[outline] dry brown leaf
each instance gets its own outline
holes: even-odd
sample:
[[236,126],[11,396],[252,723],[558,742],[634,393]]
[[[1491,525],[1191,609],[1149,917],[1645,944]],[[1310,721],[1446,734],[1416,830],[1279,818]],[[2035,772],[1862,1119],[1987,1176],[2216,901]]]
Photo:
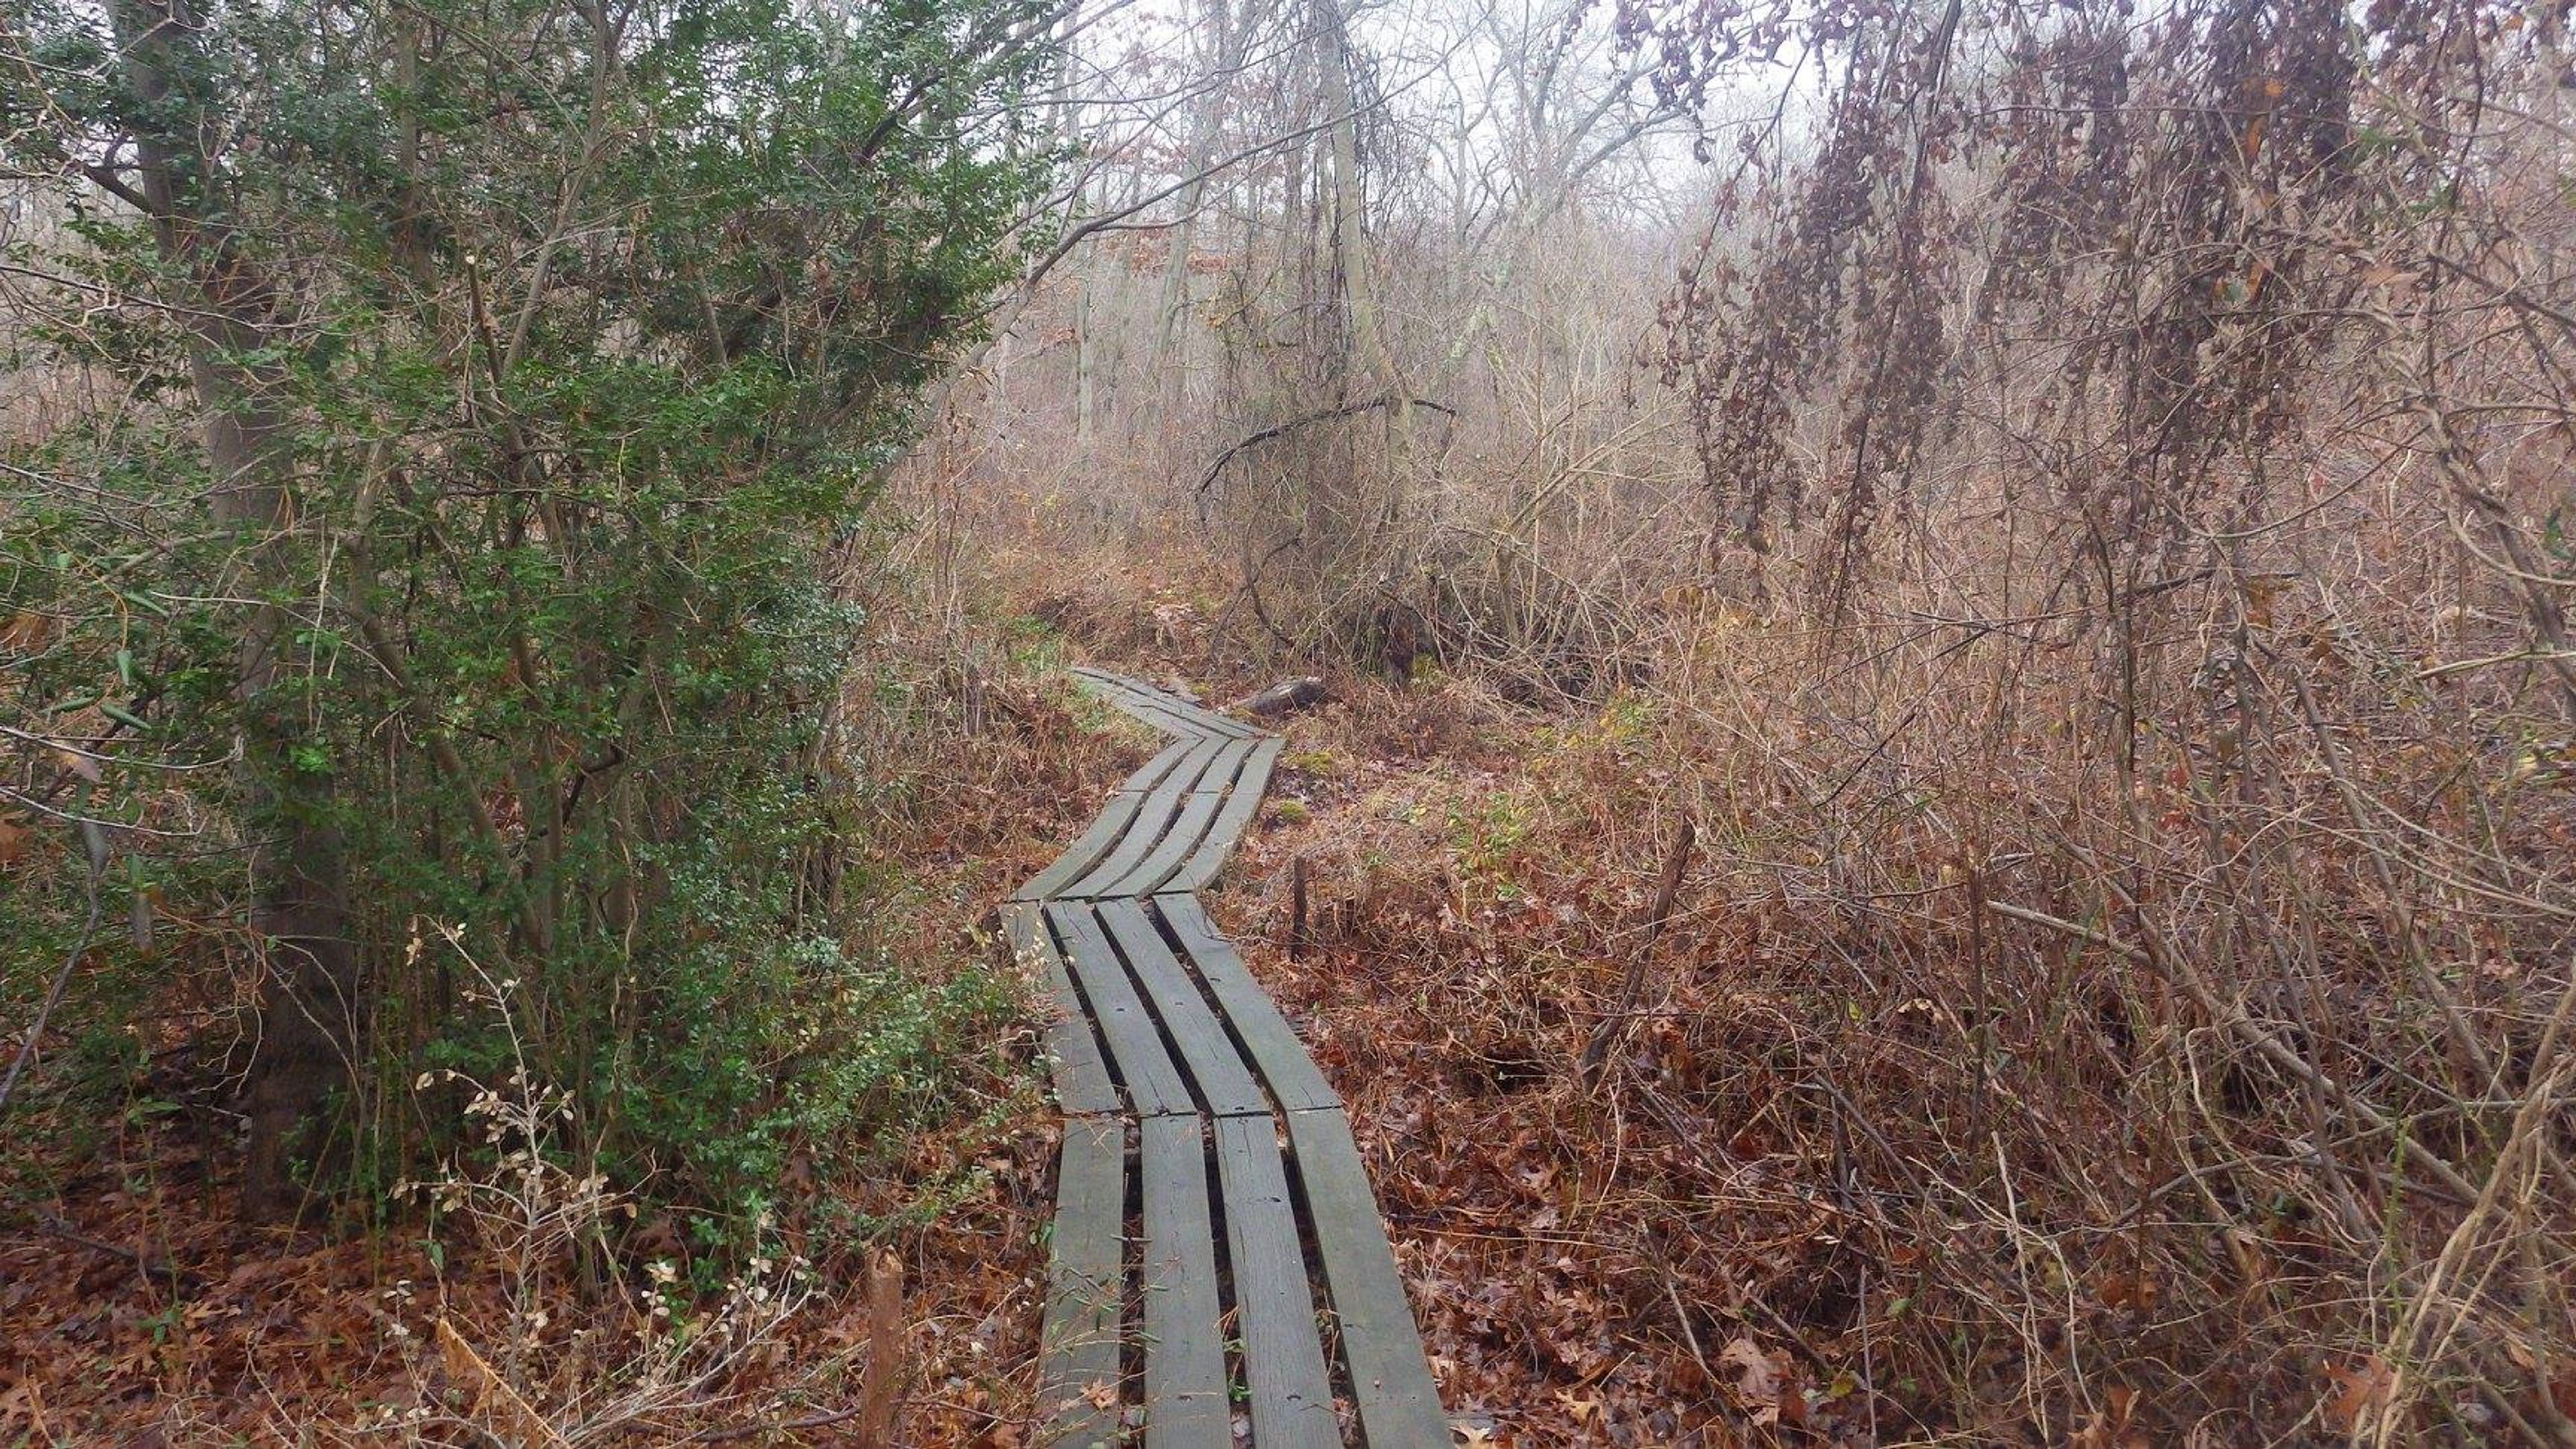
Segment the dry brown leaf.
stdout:
[[51,622],[46,616],[30,611],[21,611],[0,622],[0,648],[14,654],[29,655],[36,653],[49,641],[52,632]]
[[1779,1361],[1749,1337],[1738,1337],[1724,1346],[1717,1357],[1735,1371],[1736,1381],[1731,1387],[1740,1407],[1746,1410],[1757,1424],[1788,1423],[1795,1425],[1804,1421],[1805,1405],[1795,1386],[1793,1374]]
[[2117,1273],[2106,1277],[2097,1288],[2096,1296],[2104,1307],[2116,1310],[2134,1308],[2142,1311],[2153,1310],[2160,1292],[2153,1280],[2137,1274]]
[[2114,1385],[2105,1391],[2103,1410],[2088,1419],[2070,1439],[2069,1449],[2146,1449],[2147,1441],[2144,1435],[2133,1432],[2130,1427],[2136,1404],[2135,1390]]
[[2319,1409],[2320,1420],[2331,1433],[2345,1435],[2386,1407],[2395,1379],[2393,1368],[2377,1355],[2370,1355],[2350,1369],[2329,1362],[2322,1370],[2332,1385]]

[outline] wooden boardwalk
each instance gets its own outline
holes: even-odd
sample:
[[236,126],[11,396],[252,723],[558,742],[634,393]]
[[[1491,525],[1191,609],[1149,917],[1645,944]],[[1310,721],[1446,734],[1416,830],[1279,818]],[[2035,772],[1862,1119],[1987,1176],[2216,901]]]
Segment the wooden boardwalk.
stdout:
[[1437,1449],[1452,1442],[1367,1177],[1339,1102],[1287,1023],[1204,913],[1193,892],[1212,880],[1256,811],[1282,744],[1278,738],[1132,680],[1077,669],[1082,686],[1175,738],[1124,784],[1092,826],[1002,908],[1012,946],[1047,979],[1061,1007],[1048,1040],[1065,1125],[1042,1347],[1042,1444],[1052,1449],[1141,1444],[1147,1449],[1234,1449],[1240,1411],[1255,1449]]

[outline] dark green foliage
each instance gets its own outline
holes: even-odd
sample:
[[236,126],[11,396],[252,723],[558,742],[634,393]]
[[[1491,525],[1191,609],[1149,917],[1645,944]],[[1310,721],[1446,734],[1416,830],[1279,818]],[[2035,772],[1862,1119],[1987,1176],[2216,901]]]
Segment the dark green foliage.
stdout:
[[1050,26],[1030,0],[898,0],[833,13],[762,0],[567,6],[540,0],[229,4],[198,14],[4,0],[13,63],[0,81],[0,136],[27,171],[87,173],[70,237],[9,260],[61,278],[39,361],[121,383],[127,396],[12,452],[0,614],[39,611],[61,626],[0,682],[11,723],[141,761],[241,760],[239,769],[113,769],[94,808],[129,821],[183,796],[234,822],[243,847],[341,895],[357,959],[330,1030],[361,1064],[331,1091],[341,1109],[295,1155],[327,1174],[380,1184],[416,1169],[454,1128],[411,1086],[422,1070],[525,1065],[574,1096],[561,1150],[622,1181],[723,1213],[758,1200],[796,1145],[848,1141],[935,1093],[942,1032],[996,1003],[978,986],[934,989],[842,952],[852,768],[834,725],[861,620],[825,583],[928,377],[1013,267],[1012,228],[1049,158],[1013,117]]

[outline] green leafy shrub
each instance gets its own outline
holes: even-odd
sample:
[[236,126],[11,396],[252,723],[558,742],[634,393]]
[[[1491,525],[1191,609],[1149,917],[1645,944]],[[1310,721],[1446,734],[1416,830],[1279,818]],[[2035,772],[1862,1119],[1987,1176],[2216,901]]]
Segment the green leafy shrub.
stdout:
[[[455,1141],[455,1108],[413,1084],[438,1068],[487,1075],[515,1059],[570,1094],[558,1150],[582,1167],[722,1215],[757,1202],[797,1144],[851,1141],[936,1092],[941,1038],[994,1001],[847,956],[845,849],[865,763],[846,759],[837,712],[862,618],[825,584],[906,426],[911,399],[1014,265],[1013,225],[1052,158],[1012,104],[1044,58],[1046,16],[1026,0],[909,0],[829,9],[758,0],[580,4],[255,0],[198,11],[153,0],[90,7],[7,0],[0,133],[20,170],[56,177],[66,232],[9,260],[40,277],[23,339],[65,374],[109,381],[71,423],[13,447],[0,564],[5,612],[49,621],[0,686],[18,740],[68,743],[112,760],[89,808],[123,825],[175,823],[208,895],[246,880],[244,964],[258,982],[245,1207],[275,1213],[326,1181],[390,1184]],[[476,993],[507,993],[520,1041],[498,1040]]]

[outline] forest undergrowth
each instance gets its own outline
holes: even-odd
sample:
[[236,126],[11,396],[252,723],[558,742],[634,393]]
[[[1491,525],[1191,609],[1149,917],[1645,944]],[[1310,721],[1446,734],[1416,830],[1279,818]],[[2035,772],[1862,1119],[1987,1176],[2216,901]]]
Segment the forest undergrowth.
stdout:
[[[2126,801],[2087,782],[2109,763],[2051,752],[2050,708],[2083,708],[2082,691],[1897,630],[1871,714],[1823,708],[1803,635],[1722,600],[1668,597],[1636,685],[1546,704],[1491,664],[1331,676],[1332,702],[1294,719],[1270,801],[1211,906],[1348,1102],[1449,1409],[1469,1444],[2026,1443],[2481,1442],[2549,1436],[2576,1399],[2545,1302],[2441,1285],[2476,1260],[2454,1245],[2486,1215],[2508,1254],[2543,1253],[2550,1200],[2428,1184],[2407,1143],[2457,1157],[2495,1115],[2425,1081],[2444,1010],[2363,970],[2396,936],[2364,843],[2326,829],[2299,877],[2342,902],[2350,937],[2315,939],[2312,974],[2235,972],[2243,994],[2302,1032],[2267,1051],[2176,950],[2232,904],[2202,889],[2136,896],[2227,828],[2203,775],[2220,751],[2176,725]],[[1028,1007],[988,1019],[974,1046],[994,1067],[876,1155],[866,1180],[785,1183],[775,1252],[718,1285],[688,1282],[686,1245],[627,1222],[618,1281],[584,1283],[569,1239],[619,1203],[558,1173],[447,1182],[441,1232],[337,1239],[234,1227],[202,1146],[205,1112],[154,1058],[120,1083],[85,1158],[14,1164],[17,1181],[61,1171],[1,1240],[13,1337],[0,1410],[33,1441],[446,1441],[468,1425],[522,1442],[839,1442],[878,1414],[919,1445],[1025,1442],[1051,1152]],[[1225,700],[1271,680],[1226,570],[1170,534],[1067,560],[1062,538],[969,537],[952,521],[918,538],[905,588],[934,605],[882,617],[871,851],[902,864],[881,947],[929,974],[991,960],[990,906],[1048,857],[1145,746],[1065,690],[1060,666],[1085,658]],[[2448,995],[2552,1082],[2564,1059],[2510,1015],[2542,972],[2528,938],[2499,925]],[[2327,799],[2394,789],[2434,762],[2397,716],[2313,760],[2300,784]],[[2576,809],[2547,759],[2490,745],[2522,784],[2509,847],[2537,870],[2565,854]],[[2001,735],[1948,711],[2016,691],[2032,728]],[[2080,869],[2090,830],[2144,844],[2131,871]],[[2450,1306],[2432,1352],[2406,1356],[2430,1297]],[[2397,1132],[2354,1121],[2363,1092],[2406,1113]],[[2297,638],[2318,624],[2282,599],[2272,625]],[[543,1107],[500,1083],[491,1117]]]
[[[2333,815],[2360,800],[2444,798],[2443,778],[2489,769],[2518,786],[2495,850],[2553,881],[2576,842],[2576,801],[2544,757],[2494,740],[2474,759],[2444,745],[2430,700],[2314,730],[2290,715],[2293,806],[2249,828],[2204,723],[2158,721],[2124,799],[2113,764],[2071,747],[2064,712],[2101,707],[2086,680],[1957,647],[1959,629],[1889,623],[1871,663],[1818,685],[1809,633],[1686,592],[1664,600],[1639,685],[1542,706],[1505,669],[1422,665],[1400,685],[1358,670],[1332,678],[1333,703],[1293,721],[1271,802],[1212,907],[1349,1103],[1448,1405],[1469,1442],[1531,1445],[1964,1442],[2080,1445],[2563,1441],[2576,1396],[2554,1236],[2565,1122],[2524,1106],[2518,1083],[2552,1094],[2566,1069],[2549,986],[2564,945],[2547,911],[2490,916],[2436,982],[2385,975],[2416,925],[2382,866],[2393,847]],[[1102,655],[1220,700],[1256,686],[1235,579],[1173,540],[1121,547],[1168,563],[1159,589],[1051,594],[1036,607]],[[2272,850],[2293,882],[2288,905],[2226,894],[2205,862]],[[2347,707],[2389,668],[2323,644],[2308,709]],[[2498,1055],[2488,1101],[2436,1085],[2460,1018]],[[2265,629],[2360,648],[2327,609],[2279,597]],[[2224,960],[2225,929],[2269,910],[2278,958]],[[2417,616],[2424,648],[2476,621]],[[2437,1175],[2485,1150],[2496,1167],[2462,1182]]]
[[867,6],[13,4],[1,10],[0,527],[0,987],[16,1049],[0,1082],[0,1442],[1026,1443],[1051,1165],[1035,996],[995,948],[992,906],[1072,836],[1151,742],[1070,689],[1078,660],[1227,698],[1321,671],[1329,702],[1294,718],[1271,799],[1212,904],[1349,1103],[1443,1395],[1468,1444],[2576,1444],[2576,468],[2575,70],[2566,3],[2031,0],[1084,7],[1010,0]]
[[[976,602],[943,616],[913,607],[898,564],[855,585],[873,609],[857,750],[873,764],[863,844],[848,877],[869,882],[853,957],[885,961],[910,981],[982,1002],[891,1066],[937,1084],[936,1098],[837,1166],[796,1156],[749,1259],[695,1240],[687,1222],[526,1150],[561,1094],[530,1074],[421,1086],[465,1093],[473,1144],[443,1169],[370,1204],[289,1227],[243,1226],[220,1065],[192,1057],[190,1029],[234,989],[221,957],[182,922],[163,923],[168,985],[147,1005],[162,1031],[119,1042],[113,1014],[127,1005],[76,992],[58,1028],[74,1063],[19,1119],[27,1146],[0,1171],[0,1441],[33,1444],[511,1444],[848,1443],[896,1432],[906,1444],[1014,1444],[1026,1430],[1053,1156],[1034,1048],[1039,1011],[989,933],[991,906],[1080,829],[1094,796],[1143,756],[1143,741],[1073,695],[1046,630]],[[31,847],[10,860],[28,889],[77,861]],[[489,977],[469,1000],[507,1022],[513,994]]]

